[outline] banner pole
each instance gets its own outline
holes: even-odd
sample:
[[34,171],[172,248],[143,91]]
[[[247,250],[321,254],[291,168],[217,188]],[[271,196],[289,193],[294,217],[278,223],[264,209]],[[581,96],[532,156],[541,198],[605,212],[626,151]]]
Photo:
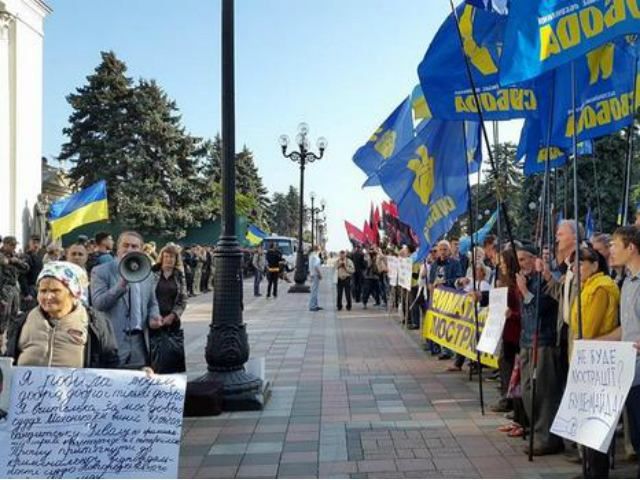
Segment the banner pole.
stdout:
[[[498,178],[498,170],[491,149],[487,131],[484,121],[484,117],[479,97],[469,62],[468,58],[464,52],[464,40],[461,33],[459,19],[454,5],[453,0],[449,0],[453,18],[454,18],[460,44],[461,53],[464,59],[466,71],[472,92],[475,104],[477,108],[479,121],[484,142],[488,151],[490,165],[495,177]],[[505,226],[512,251],[517,259],[517,254],[512,231],[512,225],[509,217],[508,210],[503,194],[500,189],[496,189],[496,196],[500,207],[499,210],[503,213],[504,217]]]
[[633,84],[634,86],[631,97],[632,107],[633,112],[631,122],[628,128],[627,141],[628,146],[627,151],[627,158],[625,174],[625,181],[622,206],[622,226],[626,226],[628,223],[628,212],[629,206],[630,186],[632,170],[632,165],[634,153],[634,132],[636,109],[636,98],[635,98],[637,83],[637,62],[635,62]]
[[[481,414],[485,416],[483,385],[483,381],[481,357],[481,353],[477,349],[480,337],[478,313],[478,300],[475,294],[477,288],[479,292],[479,285],[477,284],[476,265],[476,258],[474,234],[475,230],[475,223],[472,210],[472,195],[470,181],[470,175],[469,162],[465,154],[464,160],[466,168],[466,172],[468,201],[468,211],[470,234],[470,244],[473,288],[472,288],[474,311],[474,315],[476,343],[476,347],[479,392],[480,400]],[[467,149],[467,139],[465,122],[462,122],[463,136],[465,144],[465,153]],[[470,366],[470,372],[472,372],[472,366]],[[477,166],[480,170],[481,165]]]

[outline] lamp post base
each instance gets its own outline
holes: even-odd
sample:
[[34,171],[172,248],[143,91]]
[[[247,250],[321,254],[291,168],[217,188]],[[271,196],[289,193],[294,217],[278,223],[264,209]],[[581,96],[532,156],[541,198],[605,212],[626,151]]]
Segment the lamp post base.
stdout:
[[213,416],[217,415],[224,411],[258,411],[263,409],[271,395],[270,383],[243,369],[227,372],[208,372],[193,381],[188,382],[185,403],[185,415],[190,417]]
[[298,284],[299,283],[295,283],[289,288],[288,293],[310,293],[310,286],[309,286],[304,283]]

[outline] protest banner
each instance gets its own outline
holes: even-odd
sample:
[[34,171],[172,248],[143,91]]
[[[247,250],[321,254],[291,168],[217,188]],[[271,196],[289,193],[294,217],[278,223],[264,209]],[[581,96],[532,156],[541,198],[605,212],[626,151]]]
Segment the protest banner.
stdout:
[[567,439],[604,453],[608,450],[634,378],[637,352],[631,342],[576,340],[573,344],[573,349],[566,388],[559,408],[551,428],[552,433]]
[[407,290],[411,290],[412,270],[413,263],[411,258],[398,258],[398,285]]
[[392,256],[387,256],[388,275],[390,287],[391,286],[393,287],[398,286],[398,275],[399,261],[398,257]]
[[[425,316],[422,333],[423,337],[441,345],[472,360],[477,360],[476,343],[476,328],[474,316],[474,301],[467,293],[444,287],[437,287],[433,293],[430,307]],[[482,353],[480,358],[483,365],[494,368],[498,368],[498,360],[496,356]],[[478,321],[481,333],[487,316],[487,308],[479,309]]]
[[506,319],[508,288],[505,287],[490,289],[489,296],[489,303],[487,317],[478,343],[477,350],[493,355],[497,355],[500,347]]
[[161,375],[150,377],[140,371],[25,367],[13,368],[11,403],[7,420],[0,427],[0,441],[4,442],[0,454],[0,478],[177,478],[186,378],[181,375]]

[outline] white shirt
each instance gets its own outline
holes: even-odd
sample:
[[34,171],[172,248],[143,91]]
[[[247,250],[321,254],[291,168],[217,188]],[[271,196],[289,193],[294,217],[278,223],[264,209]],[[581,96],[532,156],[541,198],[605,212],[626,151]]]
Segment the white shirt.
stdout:
[[309,263],[310,275],[313,277],[319,274],[320,272],[319,270],[321,265],[321,261],[317,253],[313,253],[309,258]]

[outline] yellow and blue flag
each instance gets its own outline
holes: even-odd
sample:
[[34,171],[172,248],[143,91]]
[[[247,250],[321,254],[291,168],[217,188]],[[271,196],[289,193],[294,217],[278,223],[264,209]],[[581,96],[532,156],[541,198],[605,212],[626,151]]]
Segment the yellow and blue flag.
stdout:
[[106,181],[102,180],[70,196],[59,200],[53,203],[50,208],[49,219],[51,225],[53,238],[58,239],[63,235],[81,226],[109,218],[109,214],[106,185]]
[[[608,43],[574,60],[575,88],[577,119],[577,138],[579,142],[615,133],[631,123],[634,116],[634,96],[636,109],[640,103],[638,96],[634,92],[638,88],[635,45],[628,43],[625,38],[618,41]],[[574,125],[571,94],[572,84],[572,64],[565,64],[540,78],[537,83],[542,131],[546,132],[548,127],[548,119],[552,117],[551,143],[562,148],[570,147],[573,140]],[[543,94],[555,89],[555,95]]]
[[582,56],[593,50],[626,34],[636,33],[640,31],[640,10],[637,1],[613,0],[597,0],[589,1],[561,0],[527,1],[521,0],[510,3],[504,40],[504,49],[500,62],[500,84],[506,86],[534,78]]
[[253,246],[259,245],[268,234],[256,226],[252,224],[247,229],[246,238],[249,243]]
[[416,261],[424,258],[429,251],[430,246],[448,232],[460,215],[468,210],[467,177],[467,149],[465,143],[465,127],[463,122],[445,121],[432,119],[400,153],[383,164],[378,172],[381,186],[398,207],[400,220],[408,225],[419,235],[419,249],[416,255]]
[[377,172],[381,165],[400,151],[413,137],[412,105],[408,95],[398,106],[369,139],[366,144],[359,148],[353,157],[354,162],[368,177],[365,186],[375,186],[380,184],[377,176]]
[[516,118],[525,118],[537,115],[537,101],[532,81],[502,89],[499,84],[499,67],[503,46],[507,17],[463,3],[456,10],[459,22],[460,34],[463,38],[463,49],[461,46],[455,17],[451,13],[437,32],[418,68],[418,74],[422,88],[429,106],[435,118],[454,120],[477,120],[479,110],[470,84],[465,61],[466,55],[477,92],[481,109],[486,120],[506,120]]

